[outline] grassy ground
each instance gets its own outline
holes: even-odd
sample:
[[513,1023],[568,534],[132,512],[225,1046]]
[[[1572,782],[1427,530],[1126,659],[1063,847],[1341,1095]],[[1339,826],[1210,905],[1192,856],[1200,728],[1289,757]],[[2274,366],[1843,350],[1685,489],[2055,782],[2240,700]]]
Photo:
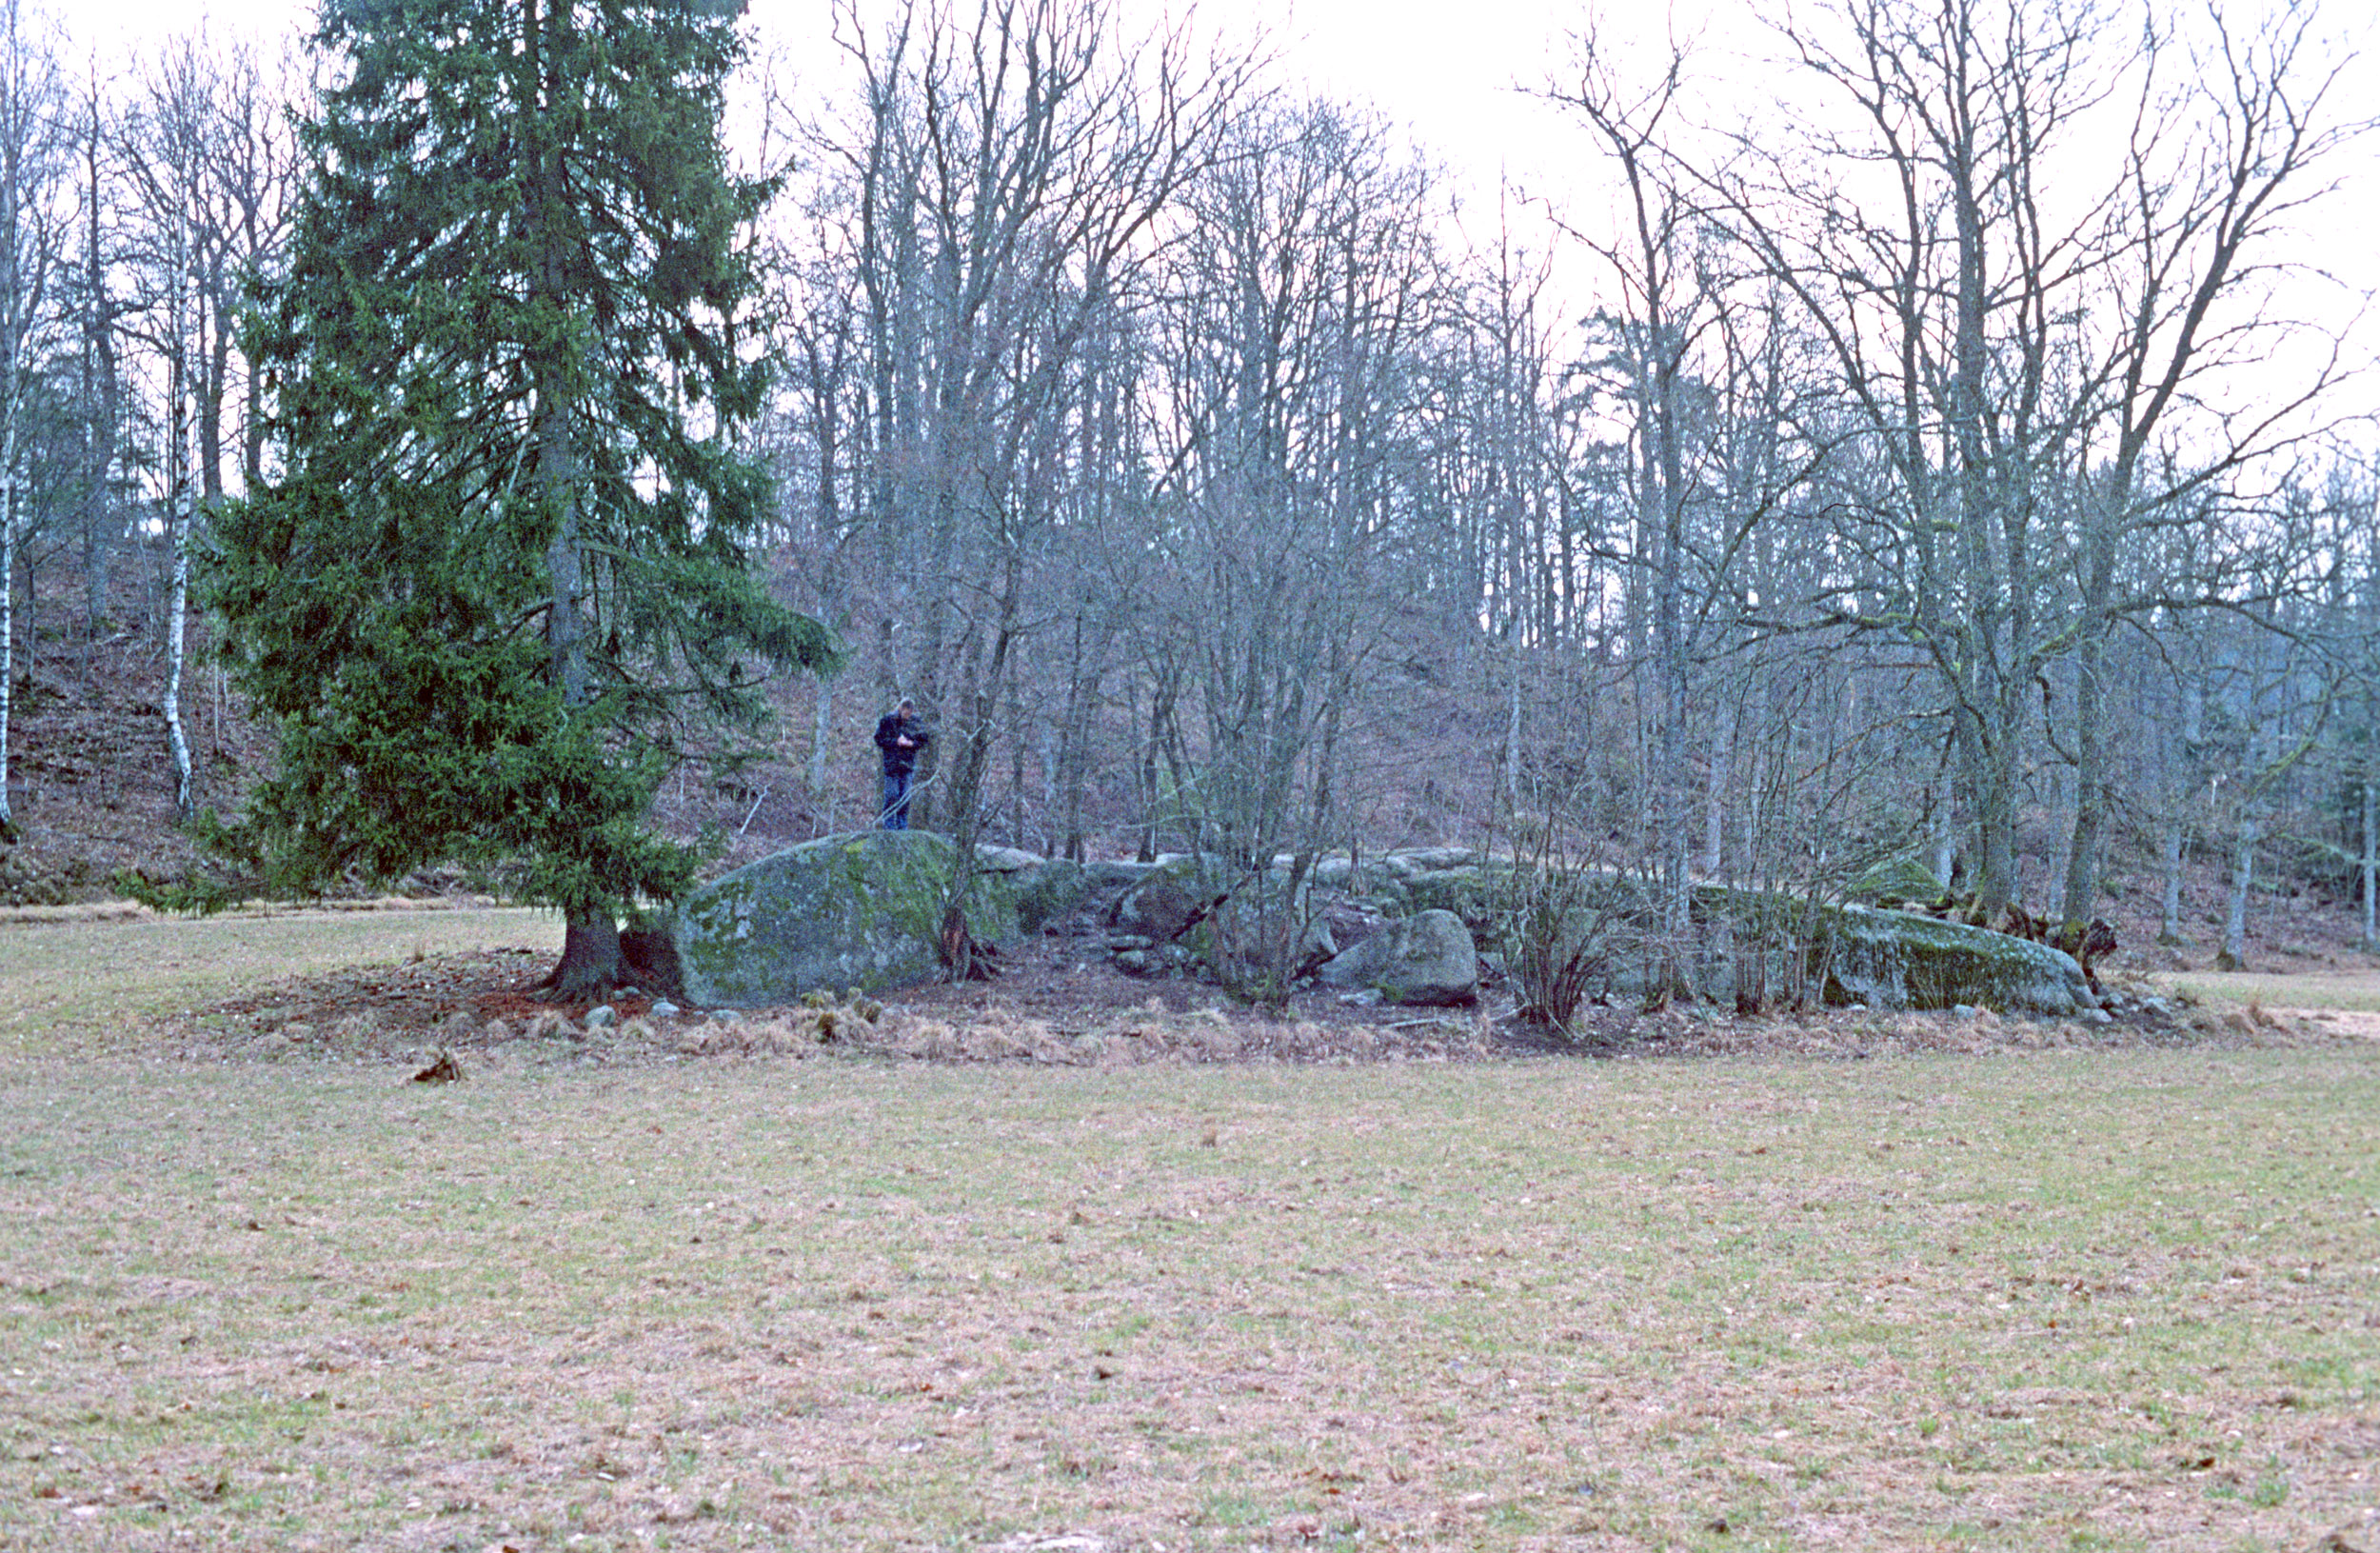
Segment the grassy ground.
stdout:
[[564,930],[558,914],[517,909],[283,911],[269,914],[245,912],[200,920],[164,918],[129,907],[115,912],[0,912],[0,1057],[79,1054],[119,1046],[143,1022],[198,1006],[279,977],[500,945],[518,945],[559,953]]
[[[2060,1053],[1844,1062],[1563,1062],[1340,1067],[960,1068],[856,1060],[488,1067],[435,1089],[367,1064],[185,1065],[132,1056],[13,941],[0,933],[0,998],[47,986],[82,1023],[29,1012],[0,1076],[0,1547],[688,1547],[2274,1548],[2380,1545],[2380,1050]],[[176,997],[165,959],[212,977],[222,957],[169,933],[139,941],[140,998]],[[425,924],[399,925],[367,952],[407,954]]]
[[2330,1008],[2362,1012],[2380,1011],[2380,974],[2363,970],[2280,975],[2268,973],[2199,971],[2160,973],[2152,979],[2159,985],[2208,1002],[2243,1005],[2252,1001],[2270,1007]]

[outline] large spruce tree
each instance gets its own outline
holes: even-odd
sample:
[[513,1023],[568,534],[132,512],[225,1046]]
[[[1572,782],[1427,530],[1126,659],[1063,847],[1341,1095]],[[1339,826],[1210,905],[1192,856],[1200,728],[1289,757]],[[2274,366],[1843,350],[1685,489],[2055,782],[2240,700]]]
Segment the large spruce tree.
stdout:
[[727,172],[717,142],[723,82],[740,45],[717,0],[325,0],[318,40],[334,81],[305,132],[313,164],[285,274],[263,291],[250,343],[273,403],[269,480],[220,519],[205,575],[240,686],[280,721],[279,768],[222,838],[277,889],[305,890],[346,876],[382,880],[440,860],[516,866],[519,892],[565,915],[567,943],[554,980],[565,994],[588,995],[622,978],[618,918],[640,897],[670,897],[687,886],[699,858],[645,826],[661,776],[702,741],[759,726],[764,666],[831,667],[828,634],[769,600],[747,562],[767,486],[729,435],[757,407],[762,376],[736,334],[754,282],[739,234],[767,190]]

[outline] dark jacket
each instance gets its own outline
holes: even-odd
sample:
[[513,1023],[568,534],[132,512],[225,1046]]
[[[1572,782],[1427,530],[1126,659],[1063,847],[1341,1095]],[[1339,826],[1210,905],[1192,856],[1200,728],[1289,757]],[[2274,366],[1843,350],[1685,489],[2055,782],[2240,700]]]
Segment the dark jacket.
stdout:
[[[903,717],[895,711],[881,718],[873,740],[883,752],[883,771],[887,776],[907,774],[913,769],[918,753],[930,742],[931,735],[917,719]],[[910,747],[902,747],[898,742],[904,737],[911,741]]]

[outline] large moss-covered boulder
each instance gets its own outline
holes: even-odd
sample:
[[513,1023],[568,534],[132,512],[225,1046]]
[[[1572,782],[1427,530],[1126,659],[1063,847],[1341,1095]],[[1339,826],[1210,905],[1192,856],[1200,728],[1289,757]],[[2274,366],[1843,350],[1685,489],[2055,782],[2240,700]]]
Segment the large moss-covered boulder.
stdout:
[[2063,1016],[2098,1005],[2076,961],[2063,952],[2025,939],[1917,915],[1851,906],[1829,914],[1828,930],[1813,947],[1813,969],[1823,971],[1825,1001],[1837,1004],[1859,1002],[1876,1007],[1937,1009],[1964,1004],[2004,1011]]
[[1370,937],[1334,957],[1317,972],[1326,986],[1376,988],[1391,1003],[1426,1005],[1466,1005],[1478,998],[1478,954],[1472,936],[1460,918],[1449,911],[1434,909],[1386,924]]
[[[923,982],[940,966],[939,927],[955,849],[949,838],[933,832],[868,830],[826,837],[758,861],[708,885],[680,904],[671,928],[688,1001],[699,1006],[763,1006],[789,1002],[811,990],[877,989]],[[1014,887],[1007,874],[978,872],[971,884],[966,911],[969,932],[980,942],[1013,941],[1019,929]]]

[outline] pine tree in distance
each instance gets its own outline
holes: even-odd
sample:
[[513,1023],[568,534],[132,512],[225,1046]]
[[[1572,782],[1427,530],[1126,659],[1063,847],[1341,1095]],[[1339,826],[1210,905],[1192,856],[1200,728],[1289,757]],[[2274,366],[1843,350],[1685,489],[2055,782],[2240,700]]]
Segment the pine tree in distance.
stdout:
[[249,342],[273,401],[269,480],[222,517],[206,566],[207,596],[228,624],[227,659],[247,694],[280,720],[280,766],[215,843],[284,894],[450,861],[513,866],[518,894],[564,913],[567,942],[552,982],[562,996],[592,996],[624,979],[618,921],[641,898],[671,898],[690,884],[699,855],[645,826],[661,778],[702,741],[760,727],[768,667],[832,668],[836,649],[824,628],[769,600],[746,556],[768,489],[728,435],[756,410],[763,384],[735,332],[754,282],[739,235],[769,190],[726,170],[717,138],[723,82],[739,50],[731,10],[710,0],[325,0],[317,40],[334,79],[305,136],[314,165],[284,275],[262,293]]

